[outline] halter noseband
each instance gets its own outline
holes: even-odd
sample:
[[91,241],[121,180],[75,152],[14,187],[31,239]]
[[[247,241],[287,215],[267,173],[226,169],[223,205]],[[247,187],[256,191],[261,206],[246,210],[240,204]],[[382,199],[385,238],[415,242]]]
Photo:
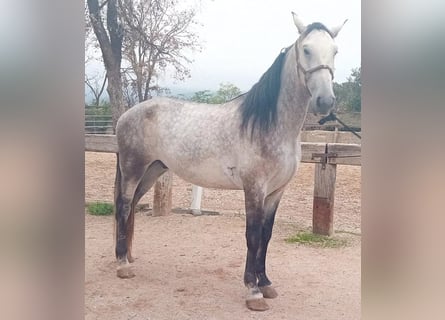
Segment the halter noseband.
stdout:
[[298,45],[299,41],[297,40],[294,47],[295,47],[296,57],[297,66],[297,70],[301,70],[304,76],[304,85],[309,92],[310,94],[310,92],[307,87],[307,77],[313,73],[317,71],[323,69],[327,69],[330,73],[333,81],[334,77],[334,72],[332,68],[328,65],[323,64],[309,69],[306,69],[301,65],[299,57]]

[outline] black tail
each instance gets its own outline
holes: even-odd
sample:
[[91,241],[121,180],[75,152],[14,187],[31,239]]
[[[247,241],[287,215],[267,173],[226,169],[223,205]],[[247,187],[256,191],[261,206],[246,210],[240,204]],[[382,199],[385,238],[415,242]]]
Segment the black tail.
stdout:
[[[114,208],[115,222],[114,224],[115,246],[117,246],[118,236],[119,232],[118,227],[119,220],[118,213],[119,208],[122,208],[121,182],[121,173],[119,159],[119,153],[116,153],[116,173],[115,177],[114,196]],[[117,256],[117,251],[116,253],[116,258]]]
[[118,199],[119,201],[121,190],[121,173],[119,161],[119,155],[120,154],[116,153],[116,174],[115,179],[114,198],[115,210],[117,209]]
[[[122,187],[122,177],[119,160],[119,154],[117,153],[115,185],[114,191],[115,221],[115,236],[116,254],[116,258],[123,258],[118,255],[118,249],[118,245],[122,247],[119,250],[121,252],[125,252],[126,255],[129,262],[133,262],[133,259],[131,253],[134,228],[135,204],[133,200],[128,218],[123,220],[122,213],[123,208]],[[118,244],[119,232],[121,233],[121,238],[123,231],[125,234],[125,244],[122,243]],[[119,223],[123,224],[123,230],[120,228]],[[126,248],[122,248],[123,245]]]

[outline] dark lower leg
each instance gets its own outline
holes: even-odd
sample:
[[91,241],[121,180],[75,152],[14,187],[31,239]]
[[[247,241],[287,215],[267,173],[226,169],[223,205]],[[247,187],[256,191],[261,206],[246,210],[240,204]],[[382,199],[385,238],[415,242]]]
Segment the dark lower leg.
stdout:
[[127,258],[130,263],[134,262],[134,258],[132,256],[132,244],[134,232],[134,227],[135,211],[136,203],[134,200],[131,206],[130,213],[127,222],[126,234],[127,254]]
[[245,189],[246,215],[246,230],[247,252],[246,264],[244,276],[244,282],[248,290],[246,300],[246,304],[249,309],[257,311],[264,311],[269,308],[257,284],[256,268],[257,254],[261,244],[262,234],[262,230],[264,215],[264,200],[261,188],[253,187]]
[[267,218],[262,228],[262,235],[260,248],[259,248],[256,261],[256,275],[258,279],[258,286],[263,287],[261,286],[265,286],[272,285],[266,274],[266,270],[265,265],[268,245],[271,237],[274,222],[275,212],[273,215]]
[[[128,220],[131,210],[131,202],[127,200],[128,201],[123,201],[117,206],[116,217],[116,256],[118,264],[117,273],[118,278],[131,278],[135,276],[134,272],[129,268],[129,263],[132,259],[130,252],[131,246],[131,239],[129,239],[127,235],[128,229]],[[130,240],[130,248],[129,244],[128,240]]]
[[260,245],[261,239],[262,228],[261,223],[260,216],[256,217],[247,217],[246,233],[247,247],[248,248],[247,253],[246,264],[244,276],[244,282],[247,287],[251,288],[257,286],[256,265],[257,253]]
[[123,262],[127,260],[128,247],[127,238],[128,220],[130,213],[131,208],[130,201],[124,200],[119,196],[117,200],[116,207],[116,246],[115,250],[117,261]]
[[246,300],[246,304],[249,309],[257,311],[265,311],[269,308],[260,289],[258,288],[257,281],[257,277],[255,271],[256,262],[258,249],[260,245],[262,229],[261,218],[260,216],[253,217],[249,217],[249,211],[248,213],[246,235],[248,249],[247,254],[246,265],[244,277],[244,282],[248,290]]
[[256,264],[256,274],[258,281],[258,286],[261,287],[270,286],[272,283],[268,278],[266,274],[266,258],[268,246],[269,242],[271,238],[276,212],[282,195],[282,191],[279,192],[270,196],[266,198],[266,207],[265,217],[264,222],[262,226],[262,233],[261,244],[258,251],[257,255]]
[[136,206],[140,200],[144,195],[153,185],[158,177],[167,170],[165,166],[159,161],[155,161],[147,168],[145,172],[143,177],[139,183],[136,189],[127,223],[126,233],[127,253],[127,257],[129,262],[133,262],[134,260],[131,253],[132,251],[132,244],[134,232],[134,226],[135,212]]

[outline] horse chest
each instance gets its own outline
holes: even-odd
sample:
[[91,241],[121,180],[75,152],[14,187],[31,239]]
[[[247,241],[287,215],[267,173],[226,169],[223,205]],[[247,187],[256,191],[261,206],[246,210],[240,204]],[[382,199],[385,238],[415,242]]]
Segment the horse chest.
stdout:
[[277,160],[274,164],[274,170],[271,170],[271,174],[268,188],[272,190],[275,190],[285,185],[290,181],[294,174],[298,166],[298,160],[296,156],[288,155]]

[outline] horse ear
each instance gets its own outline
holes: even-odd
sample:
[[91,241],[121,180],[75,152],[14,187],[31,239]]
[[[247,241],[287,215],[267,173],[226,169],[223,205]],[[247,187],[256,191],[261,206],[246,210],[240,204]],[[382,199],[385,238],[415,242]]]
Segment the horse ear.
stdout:
[[334,38],[338,35],[339,32],[347,21],[349,20],[347,18],[343,23],[330,29],[331,32]]
[[296,13],[292,12],[293,19],[295,24],[297,28],[299,33],[302,34],[306,29],[306,27],[302,21],[298,16]]

